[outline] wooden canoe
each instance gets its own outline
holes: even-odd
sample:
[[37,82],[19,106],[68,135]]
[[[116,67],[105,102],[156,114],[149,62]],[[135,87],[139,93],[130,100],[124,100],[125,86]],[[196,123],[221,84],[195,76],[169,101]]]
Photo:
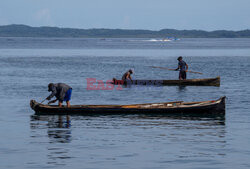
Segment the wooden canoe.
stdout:
[[121,85],[153,85],[157,86],[166,85],[174,86],[172,85],[187,86],[215,86],[219,87],[220,85],[220,78],[219,76],[215,78],[198,79],[194,79],[178,80],[136,80],[128,81],[118,80],[114,78],[112,84],[116,85],[120,84]]
[[30,107],[39,115],[71,115],[75,114],[82,115],[100,115],[123,114],[149,114],[154,115],[158,114],[163,115],[175,115],[179,116],[192,115],[198,116],[205,115],[225,115],[225,96],[217,100],[206,101],[196,102],[188,102],[178,101],[174,102],[156,103],[137,104],[127,105],[73,105],[68,108],[66,106],[60,107],[53,105],[46,105],[39,103],[34,100],[30,100]]

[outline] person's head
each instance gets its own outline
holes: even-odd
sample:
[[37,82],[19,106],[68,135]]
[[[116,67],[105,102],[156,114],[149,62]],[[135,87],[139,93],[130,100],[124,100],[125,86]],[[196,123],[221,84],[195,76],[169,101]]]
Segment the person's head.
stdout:
[[179,56],[177,60],[180,61],[182,60],[182,56]]
[[133,74],[133,70],[131,69],[129,70],[130,74]]
[[53,83],[49,83],[48,86],[48,90],[49,92],[52,91],[52,88],[54,84]]

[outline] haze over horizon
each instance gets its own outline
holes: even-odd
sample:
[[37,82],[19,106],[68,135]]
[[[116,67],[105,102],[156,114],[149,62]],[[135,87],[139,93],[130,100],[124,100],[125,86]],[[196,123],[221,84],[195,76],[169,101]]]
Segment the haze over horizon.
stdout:
[[75,28],[84,29],[97,28],[120,29],[134,29],[159,30],[163,29],[194,30],[192,29],[209,31],[218,30],[239,30],[250,29],[250,9],[249,11],[250,1],[246,0],[222,0],[218,1],[214,0],[188,0],[190,1],[182,0],[173,1],[169,0],[159,0],[155,1],[151,0],[129,0],[125,1],[119,0],[107,0],[103,1],[99,0],[75,0],[71,1],[63,0],[55,0],[51,1],[47,0],[13,0],[1,2],[0,11],[0,25],[21,24],[37,27],[44,26],[48,26],[66,28]]

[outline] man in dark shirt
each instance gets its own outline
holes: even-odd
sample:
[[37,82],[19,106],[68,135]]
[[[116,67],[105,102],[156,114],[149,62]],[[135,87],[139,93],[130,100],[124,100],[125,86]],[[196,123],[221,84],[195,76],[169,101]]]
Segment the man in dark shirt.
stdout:
[[70,102],[69,102],[71,98],[72,88],[66,84],[62,83],[58,83],[54,84],[55,83],[51,83],[49,84],[48,85],[48,91],[51,92],[53,92],[45,99],[49,100],[53,97],[54,97],[55,95],[56,99],[49,102],[49,104],[54,103],[58,100],[58,103],[59,107],[63,107],[62,106],[63,101],[66,101],[67,105],[67,107],[70,107]]
[[178,69],[177,67],[176,71],[179,70],[179,80],[185,80],[186,78],[186,73],[188,70],[188,66],[185,61],[182,60],[182,56],[179,56],[177,60],[179,61],[178,65]]
[[131,69],[125,73],[124,74],[122,77],[122,80],[125,81],[129,79],[132,80],[131,75],[132,73],[133,75],[133,71]]

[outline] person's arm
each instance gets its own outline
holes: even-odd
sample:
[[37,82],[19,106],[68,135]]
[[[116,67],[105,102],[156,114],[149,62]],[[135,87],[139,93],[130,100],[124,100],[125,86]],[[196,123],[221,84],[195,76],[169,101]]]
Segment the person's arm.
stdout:
[[128,76],[128,77],[131,81],[132,80],[131,75],[130,73]]
[[56,87],[53,86],[52,89],[52,93],[45,99],[49,100],[55,96],[57,92]]
[[56,100],[49,101],[48,104],[54,103],[59,99],[54,99]]
[[186,72],[188,72],[188,64],[186,64]]
[[126,79],[130,79],[131,81],[131,77],[129,73],[128,74],[127,72]]
[[180,69],[180,65],[178,63],[178,67],[174,70],[177,71]]

